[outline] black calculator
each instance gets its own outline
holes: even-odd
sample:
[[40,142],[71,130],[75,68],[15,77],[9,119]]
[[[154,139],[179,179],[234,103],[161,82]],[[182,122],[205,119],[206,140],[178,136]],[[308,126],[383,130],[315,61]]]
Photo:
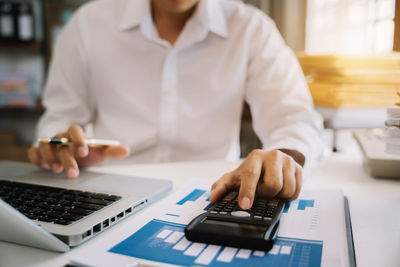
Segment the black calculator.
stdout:
[[205,213],[198,216],[189,223],[185,228],[185,236],[189,241],[244,248],[258,250],[269,251],[272,247],[278,231],[280,218],[284,209],[285,201],[276,198],[272,199],[266,199],[256,196],[252,208],[248,210],[242,210],[238,204],[238,191],[231,191],[217,202]]

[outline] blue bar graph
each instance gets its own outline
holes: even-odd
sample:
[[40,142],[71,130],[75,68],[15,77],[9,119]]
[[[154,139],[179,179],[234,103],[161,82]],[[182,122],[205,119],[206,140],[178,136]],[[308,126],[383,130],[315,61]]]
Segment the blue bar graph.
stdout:
[[283,213],[288,213],[289,209],[292,204],[297,204],[297,210],[304,210],[308,207],[314,207],[314,200],[308,200],[296,199],[296,200],[286,203],[285,206]]
[[176,217],[180,217],[180,215],[168,213],[166,213],[166,215]]
[[204,209],[206,211],[207,211],[215,204],[211,203],[207,205]]
[[195,189],[192,192],[176,203],[178,205],[182,205],[188,201],[192,201],[193,202],[195,201],[203,195],[203,194],[207,192],[205,190]]
[[158,220],[152,220],[135,233],[109,250],[109,252],[153,261],[186,266],[196,265],[221,266],[253,266],[251,267],[265,266],[313,267],[321,265],[322,253],[323,246],[322,241],[317,241],[289,238],[277,237],[273,249],[268,253],[257,251],[243,250],[196,243],[192,243],[186,240],[183,234],[185,225]]
[[307,206],[308,207],[313,207],[314,205],[314,200],[300,200],[298,204],[298,210],[305,210]]

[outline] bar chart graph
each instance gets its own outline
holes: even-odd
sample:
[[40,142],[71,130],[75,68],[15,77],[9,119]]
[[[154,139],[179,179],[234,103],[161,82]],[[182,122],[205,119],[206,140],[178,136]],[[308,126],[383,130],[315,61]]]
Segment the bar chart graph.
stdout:
[[194,265],[225,266],[245,266],[249,264],[255,267],[260,266],[320,266],[321,262],[322,248],[322,242],[289,238],[278,237],[272,249],[267,253],[260,251],[256,251],[198,243],[189,241],[185,238],[183,233],[185,225],[153,219],[138,231],[108,251],[110,252],[160,262],[187,266]]
[[194,189],[191,193],[186,196],[176,203],[178,205],[182,205],[189,201],[194,202],[200,198],[203,195],[207,192],[206,190],[196,189]]
[[213,205],[209,201],[210,191],[201,189],[194,188],[188,193],[176,200],[173,206],[169,207],[169,208],[165,213],[160,215],[157,219],[165,221],[169,221],[181,224],[188,224],[193,218],[202,213],[208,210]]
[[311,207],[310,208],[314,207],[314,200],[308,200],[300,199],[296,199],[296,200],[286,203],[283,213],[288,213],[289,209],[292,205],[297,204],[297,210],[306,210],[307,207]]

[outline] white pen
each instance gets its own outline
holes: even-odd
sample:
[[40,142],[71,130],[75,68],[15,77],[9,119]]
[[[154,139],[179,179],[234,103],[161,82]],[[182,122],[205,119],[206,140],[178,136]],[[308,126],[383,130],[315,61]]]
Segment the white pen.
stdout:
[[[85,143],[89,146],[93,147],[110,146],[117,146],[121,144],[118,140],[106,139],[99,139],[87,138],[86,140],[85,138]],[[72,145],[72,143],[69,139],[64,137],[60,138],[59,138],[43,137],[45,138],[40,138],[37,140],[41,143],[54,144],[68,145]]]

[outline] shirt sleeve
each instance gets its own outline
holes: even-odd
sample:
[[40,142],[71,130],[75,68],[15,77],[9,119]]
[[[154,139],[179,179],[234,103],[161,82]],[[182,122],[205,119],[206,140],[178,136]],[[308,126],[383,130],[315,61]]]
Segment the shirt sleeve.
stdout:
[[314,109],[312,99],[305,81],[303,73],[293,52],[284,42],[274,23],[266,17],[260,15],[258,21],[253,26],[250,49],[245,97],[251,109],[254,130],[262,142],[264,150],[270,150],[283,148],[296,150],[302,153],[306,159],[305,168],[307,172],[320,156],[323,148],[321,135],[322,119]]
[[80,16],[80,11],[78,11],[62,31],[57,39],[54,50],[46,85],[43,96],[43,104],[45,108],[45,112],[38,123],[37,130],[37,137],[52,136],[60,132],[66,131],[71,124],[85,125],[90,122],[93,116],[94,110],[90,95],[88,86],[90,75],[86,59],[85,46],[82,38],[83,34],[81,29]]

